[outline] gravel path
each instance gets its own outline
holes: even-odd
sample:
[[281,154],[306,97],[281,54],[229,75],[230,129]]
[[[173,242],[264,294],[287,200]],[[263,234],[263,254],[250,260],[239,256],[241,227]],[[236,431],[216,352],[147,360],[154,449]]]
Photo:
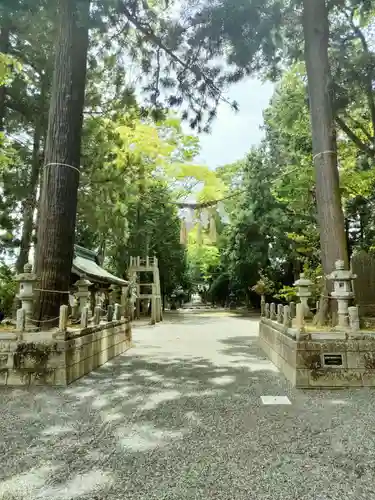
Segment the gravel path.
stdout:
[[[375,393],[370,390],[307,392],[293,390],[257,347],[257,322],[251,319],[216,315],[186,315],[182,319],[170,319],[155,327],[137,327],[134,331],[135,348],[65,389],[0,390],[0,500],[68,500],[72,499],[141,500],[201,500],[282,500],[375,499]],[[261,396],[288,396],[292,405],[262,405]]]

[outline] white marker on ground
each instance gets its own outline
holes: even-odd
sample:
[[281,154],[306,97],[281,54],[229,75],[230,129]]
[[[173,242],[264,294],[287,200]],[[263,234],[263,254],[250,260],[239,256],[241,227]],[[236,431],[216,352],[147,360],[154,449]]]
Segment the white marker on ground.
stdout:
[[261,396],[262,403],[265,405],[289,405],[292,403],[291,402],[287,396]]

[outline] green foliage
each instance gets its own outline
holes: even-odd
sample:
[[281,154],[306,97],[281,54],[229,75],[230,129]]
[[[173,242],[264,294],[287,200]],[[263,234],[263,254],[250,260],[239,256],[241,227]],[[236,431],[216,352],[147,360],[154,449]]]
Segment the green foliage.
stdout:
[[14,274],[10,268],[4,264],[0,264],[0,308],[3,313],[7,316],[11,315],[14,297],[16,292],[16,283],[14,279],[15,278]]
[[[268,288],[258,269],[267,269],[267,279],[286,285],[279,293],[289,295],[288,288],[302,268],[318,269],[320,258],[312,158],[309,104],[303,54],[301,3],[294,0],[221,0],[217,2],[132,2],[99,0],[92,9],[77,228],[77,242],[90,248],[98,248],[106,255],[106,263],[119,275],[124,275],[130,255],[156,254],[159,259],[163,289],[170,292],[180,283],[187,289],[194,282],[209,282],[212,294],[221,297],[230,290],[242,290],[250,295],[249,284],[257,291]],[[5,134],[0,142],[0,225],[1,253],[8,253],[18,245],[23,223],[21,211],[31,190],[36,196],[38,182],[32,183],[32,165],[43,156],[56,32],[56,8],[43,0],[8,0],[1,5],[2,25],[11,30],[6,53],[0,53],[0,85],[6,84]],[[339,127],[338,141],[341,193],[347,219],[351,247],[371,248],[375,245],[374,214],[374,173],[375,113],[373,104],[374,58],[371,29],[374,17],[374,2],[369,0],[331,0],[329,4],[331,20],[330,56],[333,76],[332,94]],[[227,100],[221,91],[228,85],[254,73],[276,80],[287,66],[264,116],[265,141],[242,161],[219,168],[216,172],[194,162],[200,148],[197,137],[183,132],[181,118],[200,131],[214,118],[217,104]],[[193,194],[199,202],[230,196],[224,203],[229,220],[217,220],[219,238],[215,247],[204,232],[202,246],[197,245],[196,227],[191,234],[187,252],[179,244],[179,220],[176,202]],[[142,90],[142,106],[137,102],[138,90]],[[39,127],[39,143],[34,144]]]
[[[277,296],[290,301],[295,291],[290,287],[298,275],[306,266],[309,277],[314,283],[313,299],[318,297],[321,285],[317,277],[322,275],[320,263],[319,234],[316,221],[315,186],[312,165],[311,136],[304,64],[298,64],[287,71],[278,85],[269,106],[264,112],[265,128],[265,139],[261,147],[252,151],[244,162],[223,168],[220,173],[229,187],[229,193],[237,193],[239,184],[246,191],[226,205],[230,221],[225,230],[225,240],[220,259],[228,270],[233,286],[245,289],[248,282],[255,283],[260,277],[258,270],[265,269],[274,282],[282,281],[283,285]],[[358,147],[344,135],[337,137],[340,166],[340,180],[342,197],[350,227],[349,239],[352,244],[370,247],[375,237],[371,220],[373,201],[374,169],[360,167]]]
[[251,289],[253,291],[259,295],[269,295],[273,293],[275,286],[273,282],[265,275],[261,272],[260,273],[260,278],[257,282]]
[[20,63],[13,57],[8,54],[0,53],[0,86],[9,85],[14,77],[20,72],[22,67]]
[[319,300],[323,288],[324,282],[324,274],[322,266],[318,264],[318,266],[311,269],[307,263],[305,263],[303,270],[305,275],[306,279],[310,279],[312,281],[311,292],[312,293],[311,298],[312,301],[315,302]]
[[297,300],[297,291],[295,287],[289,286],[283,286],[279,291],[278,293],[273,296],[278,299],[284,300],[289,303]]
[[187,249],[188,267],[192,282],[210,282],[213,274],[220,262],[220,254],[218,248],[210,245],[199,245],[195,243],[189,244]]

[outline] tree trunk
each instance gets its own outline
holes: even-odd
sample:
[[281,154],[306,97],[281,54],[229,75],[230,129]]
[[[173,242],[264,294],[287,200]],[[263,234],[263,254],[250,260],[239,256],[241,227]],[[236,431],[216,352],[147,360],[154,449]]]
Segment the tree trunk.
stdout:
[[329,26],[328,21],[328,12],[325,0],[303,0],[304,13],[303,18],[305,44],[305,56],[309,90],[311,123],[316,185],[317,213],[320,232],[321,258],[324,271],[327,274],[334,270],[335,260],[343,260],[348,267],[348,259],[344,219],[340,194],[337,161],[335,127],[331,99],[331,81],[328,57]]
[[52,91],[50,106],[43,179],[43,188],[40,204],[40,214],[38,232],[38,252],[36,258],[36,270],[40,280],[40,288],[35,315],[35,319],[44,321],[58,316],[60,304],[68,304],[68,294],[73,256],[79,176],[80,156],[88,44],[88,32],[90,0],[58,0],[58,6],[60,17],[59,21]]
[[[5,14],[1,22],[0,33],[0,52],[5,54],[9,54],[10,44],[10,35],[9,20]],[[6,100],[7,91],[5,86],[0,86],[0,132],[3,132],[5,127]]]
[[45,118],[44,114],[47,83],[44,78],[41,84],[41,91],[39,101],[38,112],[35,118],[35,124],[33,146],[31,169],[28,190],[28,196],[22,205],[23,218],[22,233],[20,247],[20,251],[16,263],[16,269],[18,273],[23,272],[24,266],[28,261],[32,238],[34,213],[37,205],[37,195],[40,166],[42,161],[41,154],[41,148],[42,138],[45,134]]

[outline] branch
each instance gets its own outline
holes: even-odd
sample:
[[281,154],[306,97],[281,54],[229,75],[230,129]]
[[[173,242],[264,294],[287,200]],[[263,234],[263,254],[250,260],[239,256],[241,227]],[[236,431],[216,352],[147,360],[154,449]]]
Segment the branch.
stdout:
[[347,118],[357,127],[363,132],[371,143],[373,142],[373,138],[369,132],[366,129],[362,123],[346,113],[345,112],[346,118]]
[[[371,141],[375,146],[375,104],[373,94],[373,82],[372,65],[366,65],[366,83],[365,81],[366,89],[366,94],[371,116],[373,135]],[[361,29],[354,23],[354,19],[355,9],[353,9],[350,16],[346,12],[345,15],[348,21],[356,36],[357,36],[361,43],[363,51],[369,59],[370,51],[366,39]]]
[[232,194],[222,198],[206,202],[196,203],[172,202],[170,203],[177,206],[180,208],[200,209],[203,208],[211,207],[217,204],[222,201],[224,201],[237,196],[247,191],[247,189],[244,189]]
[[336,121],[339,126],[342,130],[348,137],[358,148],[358,149],[362,151],[368,155],[373,158],[375,157],[375,151],[370,147],[363,142],[361,140],[348,126],[341,118],[337,116]]
[[170,49],[166,46],[159,36],[156,35],[150,26],[144,26],[129,10],[122,1],[119,5],[119,12],[125,15],[130,22],[148,39],[157,45],[161,49],[175,62],[187,71],[194,74],[197,79],[201,79],[218,95],[219,99],[227,104],[232,108],[234,108],[233,104],[228,99],[223,96],[221,91],[217,86],[212,79],[199,70],[195,69],[185,62]]

